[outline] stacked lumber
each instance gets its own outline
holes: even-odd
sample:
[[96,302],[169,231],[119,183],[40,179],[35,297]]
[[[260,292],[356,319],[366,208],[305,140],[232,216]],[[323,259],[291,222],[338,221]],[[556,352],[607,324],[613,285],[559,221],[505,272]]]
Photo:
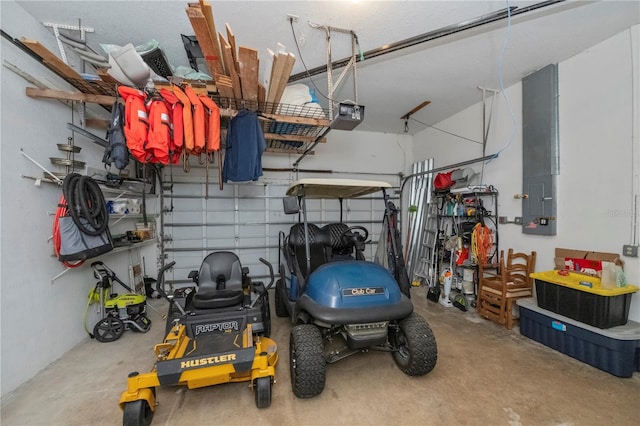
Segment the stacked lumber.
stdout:
[[[292,53],[274,53],[269,51],[272,65],[268,89],[260,83],[259,73],[260,65],[258,51],[250,47],[236,45],[236,38],[229,24],[225,25],[226,35],[216,31],[211,4],[207,1],[201,0],[197,3],[189,3],[186,12],[194,31],[219,93],[222,97],[247,102],[260,108],[266,103],[268,112],[275,112],[275,106],[280,100],[285,87],[288,81],[296,59]],[[236,107],[242,106],[236,102]]]
[[271,106],[271,112],[275,112],[276,106],[279,103],[285,88],[288,81],[296,59],[292,53],[275,53],[269,50],[269,54],[273,59],[268,91],[266,99],[267,104]]

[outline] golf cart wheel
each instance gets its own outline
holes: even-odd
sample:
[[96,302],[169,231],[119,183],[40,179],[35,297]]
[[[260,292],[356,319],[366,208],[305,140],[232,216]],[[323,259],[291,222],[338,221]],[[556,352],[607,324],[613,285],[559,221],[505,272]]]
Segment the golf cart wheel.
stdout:
[[95,326],[93,332],[94,337],[100,342],[112,342],[119,339],[124,332],[125,328],[124,324],[119,318],[112,316],[107,316],[98,322]]
[[150,426],[154,413],[146,400],[137,400],[132,402],[128,402],[124,404],[123,417],[123,426]]
[[285,304],[286,303],[282,298],[282,294],[284,294],[286,290],[283,282],[280,278],[276,283],[275,300],[275,305],[276,315],[279,317],[288,317],[288,312],[287,308]]
[[256,407],[259,408],[265,408],[269,407],[271,403],[272,387],[271,377],[262,377],[256,379],[254,383],[254,391]]
[[290,370],[292,389],[297,398],[309,398],[320,394],[324,389],[326,377],[326,363],[323,356],[324,344],[320,330],[315,325],[309,324],[302,324],[294,327],[291,332],[289,349],[290,351]]
[[419,376],[427,374],[435,367],[437,360],[437,347],[435,337],[433,333],[425,319],[416,313],[412,313],[412,315],[404,319],[399,322],[399,330],[395,332],[391,331],[391,342],[396,350],[393,353],[394,360],[398,367],[406,374],[412,376]]

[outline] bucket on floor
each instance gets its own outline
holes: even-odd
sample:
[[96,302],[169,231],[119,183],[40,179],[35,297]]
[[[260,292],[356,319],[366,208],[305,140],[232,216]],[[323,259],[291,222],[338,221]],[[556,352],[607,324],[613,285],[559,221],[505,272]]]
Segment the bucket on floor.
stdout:
[[473,294],[474,292],[474,285],[472,281],[463,280],[462,283],[462,290],[463,294]]

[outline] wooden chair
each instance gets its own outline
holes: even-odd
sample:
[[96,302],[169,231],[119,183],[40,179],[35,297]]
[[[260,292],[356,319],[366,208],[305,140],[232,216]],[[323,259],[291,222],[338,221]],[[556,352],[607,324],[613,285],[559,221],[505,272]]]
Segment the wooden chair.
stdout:
[[500,261],[497,272],[492,272],[496,268],[489,265],[479,265],[479,272],[477,306],[478,314],[497,323],[505,325],[508,330],[514,326],[514,303],[518,298],[533,297],[533,280],[529,275],[535,270],[536,252],[532,250],[531,254],[515,253],[510,248],[505,263],[504,250],[500,254]]

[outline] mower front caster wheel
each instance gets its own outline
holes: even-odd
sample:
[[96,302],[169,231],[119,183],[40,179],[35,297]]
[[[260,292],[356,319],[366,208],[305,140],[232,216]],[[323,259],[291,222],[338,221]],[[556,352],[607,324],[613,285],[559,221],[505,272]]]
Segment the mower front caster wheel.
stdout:
[[93,334],[97,341],[102,342],[112,342],[119,339],[124,332],[125,328],[123,321],[116,317],[112,316],[107,316],[98,322],[94,327]]
[[272,382],[270,377],[262,377],[255,380],[254,385],[255,402],[257,408],[266,408],[270,406],[271,402],[272,386]]
[[150,426],[154,413],[146,400],[137,400],[135,401],[125,403],[123,414],[123,426]]

